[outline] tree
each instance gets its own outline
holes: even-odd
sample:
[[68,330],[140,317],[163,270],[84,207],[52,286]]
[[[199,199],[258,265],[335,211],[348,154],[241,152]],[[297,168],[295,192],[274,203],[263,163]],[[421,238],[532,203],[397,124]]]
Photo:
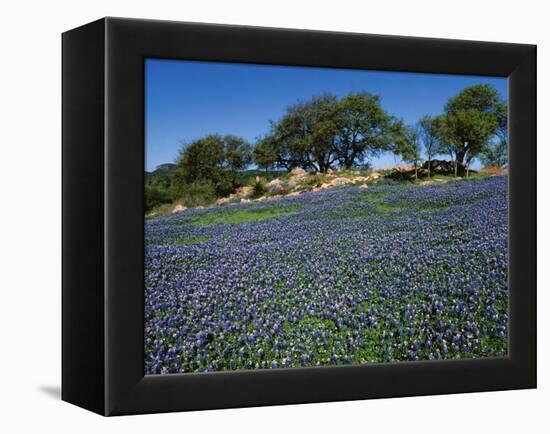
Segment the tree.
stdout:
[[468,109],[449,113],[444,116],[443,141],[442,139],[443,147],[448,149],[449,153],[454,156],[455,168],[455,177],[458,173],[458,164],[465,164],[468,172],[471,161],[484,150],[490,138],[494,135],[497,125],[497,119],[492,113],[484,113],[474,109]]
[[427,116],[423,116],[418,123],[419,137],[426,154],[428,166],[428,178],[431,178],[431,163],[433,156],[437,151],[440,146],[440,142],[442,127],[440,118]]
[[306,143],[305,138],[299,127],[298,116],[288,114],[278,123],[272,122],[270,132],[258,140],[253,151],[254,162],[260,167],[265,168],[282,168],[289,171],[295,167],[301,167],[307,170],[311,166]]
[[251,164],[252,160],[252,150],[250,144],[242,138],[232,135],[227,135],[222,138],[224,149],[224,159],[223,166],[226,171],[230,175],[233,188],[237,188],[237,172],[243,170]]
[[464,89],[456,96],[450,99],[445,106],[445,114],[439,118],[442,124],[441,133],[441,148],[445,150],[454,158],[455,176],[457,176],[458,164],[466,164],[468,175],[471,161],[481,153],[487,146],[489,141],[506,122],[505,104],[491,85],[475,85]]
[[400,124],[396,119],[386,113],[380,105],[380,98],[365,92],[359,92],[340,99],[330,94],[325,94],[288,107],[286,112],[280,121],[272,124],[270,133],[258,141],[254,150],[254,161],[261,167],[280,167],[289,170],[297,166],[307,170],[325,172],[336,165],[347,168],[359,163],[364,163],[365,158],[376,156],[384,150],[389,150],[391,144],[397,136]]
[[181,149],[176,164],[175,176],[177,181],[185,183],[190,183],[196,180],[212,180],[218,178],[223,169],[224,161],[224,144],[222,138],[218,135],[210,135],[197,140],[187,145],[184,144]]
[[323,173],[332,167],[332,165],[338,161],[337,151],[335,147],[336,137],[338,133],[339,108],[337,98],[329,93],[319,97],[315,97],[309,102],[305,104],[301,107],[305,120],[308,133],[305,143],[311,157],[310,160],[315,169]]
[[496,107],[495,113],[497,117],[498,123],[497,131],[496,132],[497,136],[501,142],[507,142],[508,112],[508,105],[504,102],[500,102]]
[[278,167],[290,170],[295,167],[300,167],[306,170],[311,170],[325,172],[335,163],[336,159],[334,155],[334,139],[336,132],[335,122],[336,116],[335,110],[337,99],[332,95],[326,94],[288,107],[286,113],[279,122],[272,122],[270,132],[258,141],[254,149],[255,162],[262,167]]
[[447,113],[456,112],[462,110],[476,110],[480,112],[497,114],[498,111],[503,103],[497,91],[491,85],[481,84],[464,88],[458,95],[448,100],[445,106],[445,112]]
[[278,160],[277,150],[276,146],[275,141],[271,135],[264,136],[266,137],[258,139],[252,153],[252,159],[255,164],[261,169],[267,170],[275,166]]
[[415,172],[415,179],[418,179],[418,164],[421,159],[421,134],[419,128],[416,126],[408,126],[403,128],[402,134],[400,136],[397,140],[394,150],[404,161],[414,165]]
[[377,157],[383,150],[388,150],[393,138],[392,129],[396,123],[396,119],[386,113],[380,104],[380,97],[365,92],[350,94],[338,102],[337,136],[336,141],[336,156],[341,166],[348,169],[366,157]]
[[505,167],[507,164],[507,140],[501,140],[497,142],[489,145],[488,145],[480,155],[482,163],[486,166]]
[[180,186],[197,182],[212,183],[218,195],[223,196],[233,192],[237,185],[236,176],[237,171],[241,170],[250,164],[251,158],[250,145],[243,139],[232,135],[222,136],[216,134],[207,136],[182,147],[180,151],[174,176],[175,182]]

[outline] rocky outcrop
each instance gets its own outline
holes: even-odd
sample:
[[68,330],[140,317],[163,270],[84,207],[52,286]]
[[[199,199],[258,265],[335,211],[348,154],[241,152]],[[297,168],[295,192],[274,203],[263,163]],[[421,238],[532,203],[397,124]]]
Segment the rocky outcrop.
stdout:
[[[427,176],[428,166],[429,164],[431,174],[448,175],[455,175],[455,163],[452,161],[440,160],[434,159],[429,162],[427,161],[422,164],[419,168],[419,170],[422,174],[422,176]],[[457,176],[464,176],[467,169],[465,165],[461,163],[457,163]],[[476,171],[470,170],[471,173],[475,173]]]
[[276,178],[267,183],[266,186],[267,191],[272,194],[280,194],[288,190],[289,186],[286,182]]
[[180,204],[177,204],[172,211],[172,213],[176,213],[185,211],[188,208]]
[[[424,178],[428,176],[428,167],[430,167],[430,175],[437,175],[454,176],[455,172],[455,162],[443,160],[431,160],[430,162],[426,161],[416,169],[416,175],[414,167],[404,166],[398,166],[391,169],[391,171],[384,177],[399,180],[412,180],[416,178]],[[461,163],[457,163],[457,176],[465,176],[467,173],[467,167]],[[475,173],[475,170],[470,170],[469,173]]]
[[340,177],[339,177],[331,180],[329,184],[332,186],[340,186],[354,183],[354,181],[348,178]]

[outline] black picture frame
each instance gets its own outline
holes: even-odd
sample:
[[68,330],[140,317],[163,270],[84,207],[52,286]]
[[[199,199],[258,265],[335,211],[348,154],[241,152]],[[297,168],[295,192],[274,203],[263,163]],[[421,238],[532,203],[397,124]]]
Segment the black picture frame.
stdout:
[[[63,184],[62,399],[103,415],[114,415],[437,394],[536,388],[536,46],[530,45],[325,32],[113,18],[105,18],[62,34],[63,106]],[[280,65],[288,65],[509,77],[509,357],[289,369],[144,376],[143,343],[144,313],[144,194],[144,58],[182,59]]]

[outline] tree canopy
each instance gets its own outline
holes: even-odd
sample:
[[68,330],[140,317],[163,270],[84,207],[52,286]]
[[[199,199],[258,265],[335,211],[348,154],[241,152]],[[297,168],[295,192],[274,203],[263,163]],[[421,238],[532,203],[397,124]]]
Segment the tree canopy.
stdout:
[[[270,123],[269,131],[252,146],[243,138],[232,135],[211,134],[182,146],[173,175],[163,188],[178,193],[190,188],[207,191],[219,196],[229,195],[239,186],[238,173],[249,168],[252,163],[261,169],[292,169],[297,166],[309,171],[324,172],[332,168],[350,168],[365,165],[385,151],[390,151],[417,167],[424,155],[428,160],[428,177],[433,155],[448,154],[454,160],[456,174],[458,165],[468,167],[472,160],[478,156],[486,165],[506,166],[507,160],[507,106],[493,87],[483,84],[466,88],[448,100],[441,116],[423,116],[415,125],[405,126],[401,120],[387,113],[382,107],[380,97],[366,92],[357,92],[341,97],[326,93],[289,106],[279,120]],[[157,202],[166,198],[152,196]]]
[[272,167],[289,169],[298,166],[304,169],[324,172],[336,166],[346,168],[378,155],[385,150],[389,150],[391,143],[395,140],[399,122],[384,111],[380,104],[380,97],[364,92],[358,92],[339,99],[335,95],[327,94],[290,106],[280,121],[271,123],[271,131],[258,141],[254,150],[254,161],[262,168]]
[[236,173],[249,165],[251,161],[251,147],[244,139],[231,135],[221,136],[213,133],[182,147],[178,158],[174,176],[177,185],[182,185],[200,182],[212,184],[218,194],[222,195],[232,192],[236,186]]
[[482,84],[465,88],[456,96],[450,99],[445,106],[445,113],[437,118],[442,126],[440,133],[440,151],[447,153],[458,163],[465,163],[469,165],[471,161],[485,151],[490,144],[490,140],[498,133],[505,135],[507,119],[507,110],[506,105],[492,86]]

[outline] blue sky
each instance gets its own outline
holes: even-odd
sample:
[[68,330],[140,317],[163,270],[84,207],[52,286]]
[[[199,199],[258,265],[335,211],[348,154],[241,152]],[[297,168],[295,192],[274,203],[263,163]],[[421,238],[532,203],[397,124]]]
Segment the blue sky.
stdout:
[[[440,115],[447,100],[465,87],[476,84],[484,83],[493,85],[503,98],[507,99],[507,79],[503,78],[356,70],[328,68],[297,67],[175,60],[147,59],[145,80],[146,170],[151,172],[158,164],[174,162],[182,144],[212,133],[239,135],[252,142],[269,130],[269,120],[279,120],[289,105],[328,92],[342,97],[351,92],[364,91],[381,96],[381,104],[387,112],[402,119],[408,124],[414,124],[422,115]],[[396,164],[395,156],[386,154],[372,162],[375,168]]]

